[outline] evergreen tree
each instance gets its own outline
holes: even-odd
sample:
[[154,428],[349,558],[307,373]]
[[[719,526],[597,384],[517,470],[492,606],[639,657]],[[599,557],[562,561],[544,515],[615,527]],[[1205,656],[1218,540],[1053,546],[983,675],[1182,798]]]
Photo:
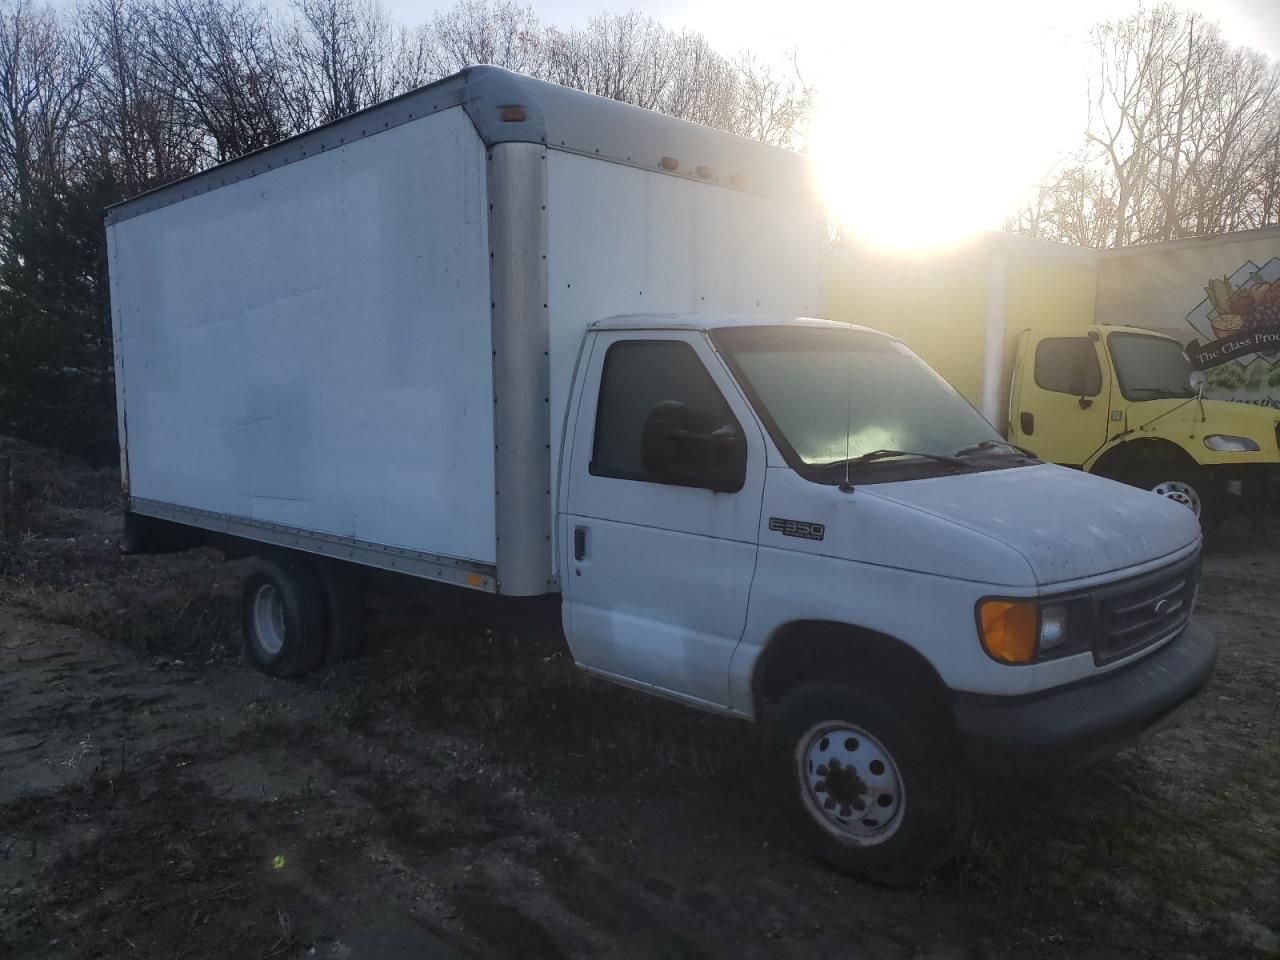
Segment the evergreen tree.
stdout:
[[10,212],[0,267],[0,432],[74,452],[98,463],[115,460],[115,412],[106,248],[103,209],[120,197],[111,174],[97,171],[78,182],[39,186],[28,204]]

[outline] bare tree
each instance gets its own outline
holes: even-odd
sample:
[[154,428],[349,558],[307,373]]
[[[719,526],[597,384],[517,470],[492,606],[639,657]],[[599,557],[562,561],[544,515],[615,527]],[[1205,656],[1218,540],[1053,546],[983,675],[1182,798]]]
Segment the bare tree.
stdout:
[[634,12],[623,15],[603,15],[592,19],[583,29],[548,31],[547,77],[557,83],[779,145],[790,145],[811,104],[811,92],[802,82],[793,59],[789,76],[758,58],[745,54],[733,61],[713,49],[703,35],[688,31],[673,31],[653,19]]
[[1164,6],[1102,25],[1093,32],[1093,71],[1089,84],[1089,124],[1083,149],[1065,160],[1018,217],[1018,228],[1073,242],[1112,246],[1253,227],[1277,220],[1275,158],[1280,148],[1280,68],[1255,51],[1232,47],[1203,17]]
[[0,16],[0,175],[4,190],[20,205],[28,204],[37,182],[64,180],[74,160],[73,136],[81,119],[80,109],[94,64],[92,51],[72,23],[59,17],[49,7],[33,7],[24,0],[12,0]]
[[435,14],[431,22],[420,31],[430,75],[434,77],[446,76],[473,64],[490,64],[533,76],[544,76],[546,71],[547,32],[531,7],[506,0],[490,3],[485,0],[462,0],[449,10]]
[[201,163],[203,135],[191,125],[189,113],[184,107],[171,71],[153,69],[155,58],[148,53],[147,24],[152,10],[141,0],[92,0],[83,9],[87,34],[96,52],[96,67],[89,94],[86,149],[91,150],[114,170],[124,191],[136,192],[193,172]]
[[756,56],[744,55],[737,60],[737,121],[731,129],[742,136],[783,146],[791,146],[812,107],[813,91],[804,83],[795,55],[791,59],[791,74],[786,75],[764,63]]
[[292,75],[294,114],[309,124],[324,123],[373,104],[396,92],[396,33],[385,11],[376,0],[292,0],[293,19],[286,29],[284,45],[288,55],[288,68]]
[[283,84],[283,74],[265,8],[253,6],[243,0],[163,0],[147,9],[146,28],[148,67],[173,94],[190,124],[206,136],[206,148],[211,161],[222,161],[279,140],[291,130]]

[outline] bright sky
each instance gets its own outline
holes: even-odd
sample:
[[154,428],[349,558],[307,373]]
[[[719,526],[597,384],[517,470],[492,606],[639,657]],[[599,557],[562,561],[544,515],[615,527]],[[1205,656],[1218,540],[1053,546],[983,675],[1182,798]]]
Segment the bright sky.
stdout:
[[[546,21],[565,26],[582,24],[594,13],[639,10],[673,26],[686,26],[704,32],[716,45],[729,50],[745,48],[766,52],[794,47],[806,55],[832,52],[844,56],[855,33],[842,32],[882,8],[899,20],[894,36],[880,38],[883,43],[910,45],[910,39],[925,23],[928,9],[944,4],[893,1],[874,6],[862,0],[793,0],[784,4],[759,0],[658,0],[644,3],[624,0],[530,0],[534,10]],[[1020,3],[983,0],[945,5],[962,7],[976,28],[990,27],[992,16],[1003,17],[1016,10],[1018,16],[1079,34],[1092,22],[1118,16],[1137,6],[1135,0],[1062,0],[1056,3],[1032,0]],[[1275,0],[1184,0],[1175,5],[1195,9],[1219,23],[1234,43],[1250,45],[1280,59],[1280,3]],[[383,0],[389,10],[402,21],[413,24],[428,19],[432,12],[453,6],[451,1],[424,3],[413,0]],[[839,33],[831,28],[834,23],[842,28]]]
[[[670,26],[700,30],[724,53],[749,50],[772,60],[794,50],[806,80],[821,92],[808,142],[830,215],[849,232],[877,245],[896,248],[945,246],[1001,224],[1060,154],[1080,147],[1087,117],[1082,79],[1086,74],[1084,41],[1090,25],[1137,10],[1138,0],[883,0],[874,4],[859,0],[668,0],[639,4],[621,0],[532,0],[543,22],[566,26],[582,24],[595,13],[639,9]],[[1178,6],[1197,10],[1218,23],[1230,42],[1256,48],[1280,60],[1280,0],[1181,0]],[[426,6],[407,0],[383,0],[396,17],[415,24],[450,2]]]
[[[995,229],[1063,152],[1080,147],[1086,120],[1084,41],[1091,24],[1137,10],[1137,0],[818,0],[528,0],[545,24],[579,26],[596,13],[638,10],[672,27],[699,30],[723,53],[750,51],[779,64],[787,53],[796,52],[806,82],[821,92],[807,140],[831,217],[850,232],[876,244],[893,247],[939,246],[957,242],[983,229]],[[1174,0],[1175,6],[1195,10],[1218,23],[1228,40],[1280,59],[1280,0]],[[414,26],[453,6],[455,0],[381,0],[394,18]],[[77,0],[52,0],[58,6],[72,6]]]

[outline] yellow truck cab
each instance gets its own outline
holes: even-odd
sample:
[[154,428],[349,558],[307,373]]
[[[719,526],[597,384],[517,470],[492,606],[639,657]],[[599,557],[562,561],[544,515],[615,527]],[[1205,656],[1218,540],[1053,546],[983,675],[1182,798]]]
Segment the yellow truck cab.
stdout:
[[1045,459],[1151,490],[1187,505],[1208,528],[1218,516],[1224,494],[1266,474],[1280,459],[1280,411],[1259,406],[1203,398],[1203,384],[1179,341],[1143,328],[1095,324],[1086,328],[1020,333],[1011,383],[1008,423],[1008,438]]
[[1280,500],[1280,226],[1225,235],[1099,251],[1008,233],[987,233],[945,250],[887,251],[853,243],[833,247],[824,266],[824,312],[829,318],[872,326],[897,336],[931,364],[1007,438],[1042,459],[1152,490],[1194,509],[1206,529],[1225,512],[1258,512]]

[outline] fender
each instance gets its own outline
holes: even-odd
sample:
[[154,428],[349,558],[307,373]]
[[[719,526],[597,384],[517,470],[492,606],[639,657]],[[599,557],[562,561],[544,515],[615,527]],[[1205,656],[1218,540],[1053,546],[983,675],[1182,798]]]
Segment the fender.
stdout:
[[[1143,401],[1129,405],[1107,440],[1082,466],[1088,472],[1113,477],[1112,465],[1148,458],[1146,454],[1158,448],[1171,454],[1173,448],[1194,464],[1201,466],[1231,465],[1280,462],[1280,417],[1272,411],[1244,404],[1193,398]],[[1244,437],[1252,441],[1260,449],[1248,452],[1213,451],[1204,444],[1204,437],[1215,434]],[[1143,449],[1126,449],[1138,441],[1143,441]]]

